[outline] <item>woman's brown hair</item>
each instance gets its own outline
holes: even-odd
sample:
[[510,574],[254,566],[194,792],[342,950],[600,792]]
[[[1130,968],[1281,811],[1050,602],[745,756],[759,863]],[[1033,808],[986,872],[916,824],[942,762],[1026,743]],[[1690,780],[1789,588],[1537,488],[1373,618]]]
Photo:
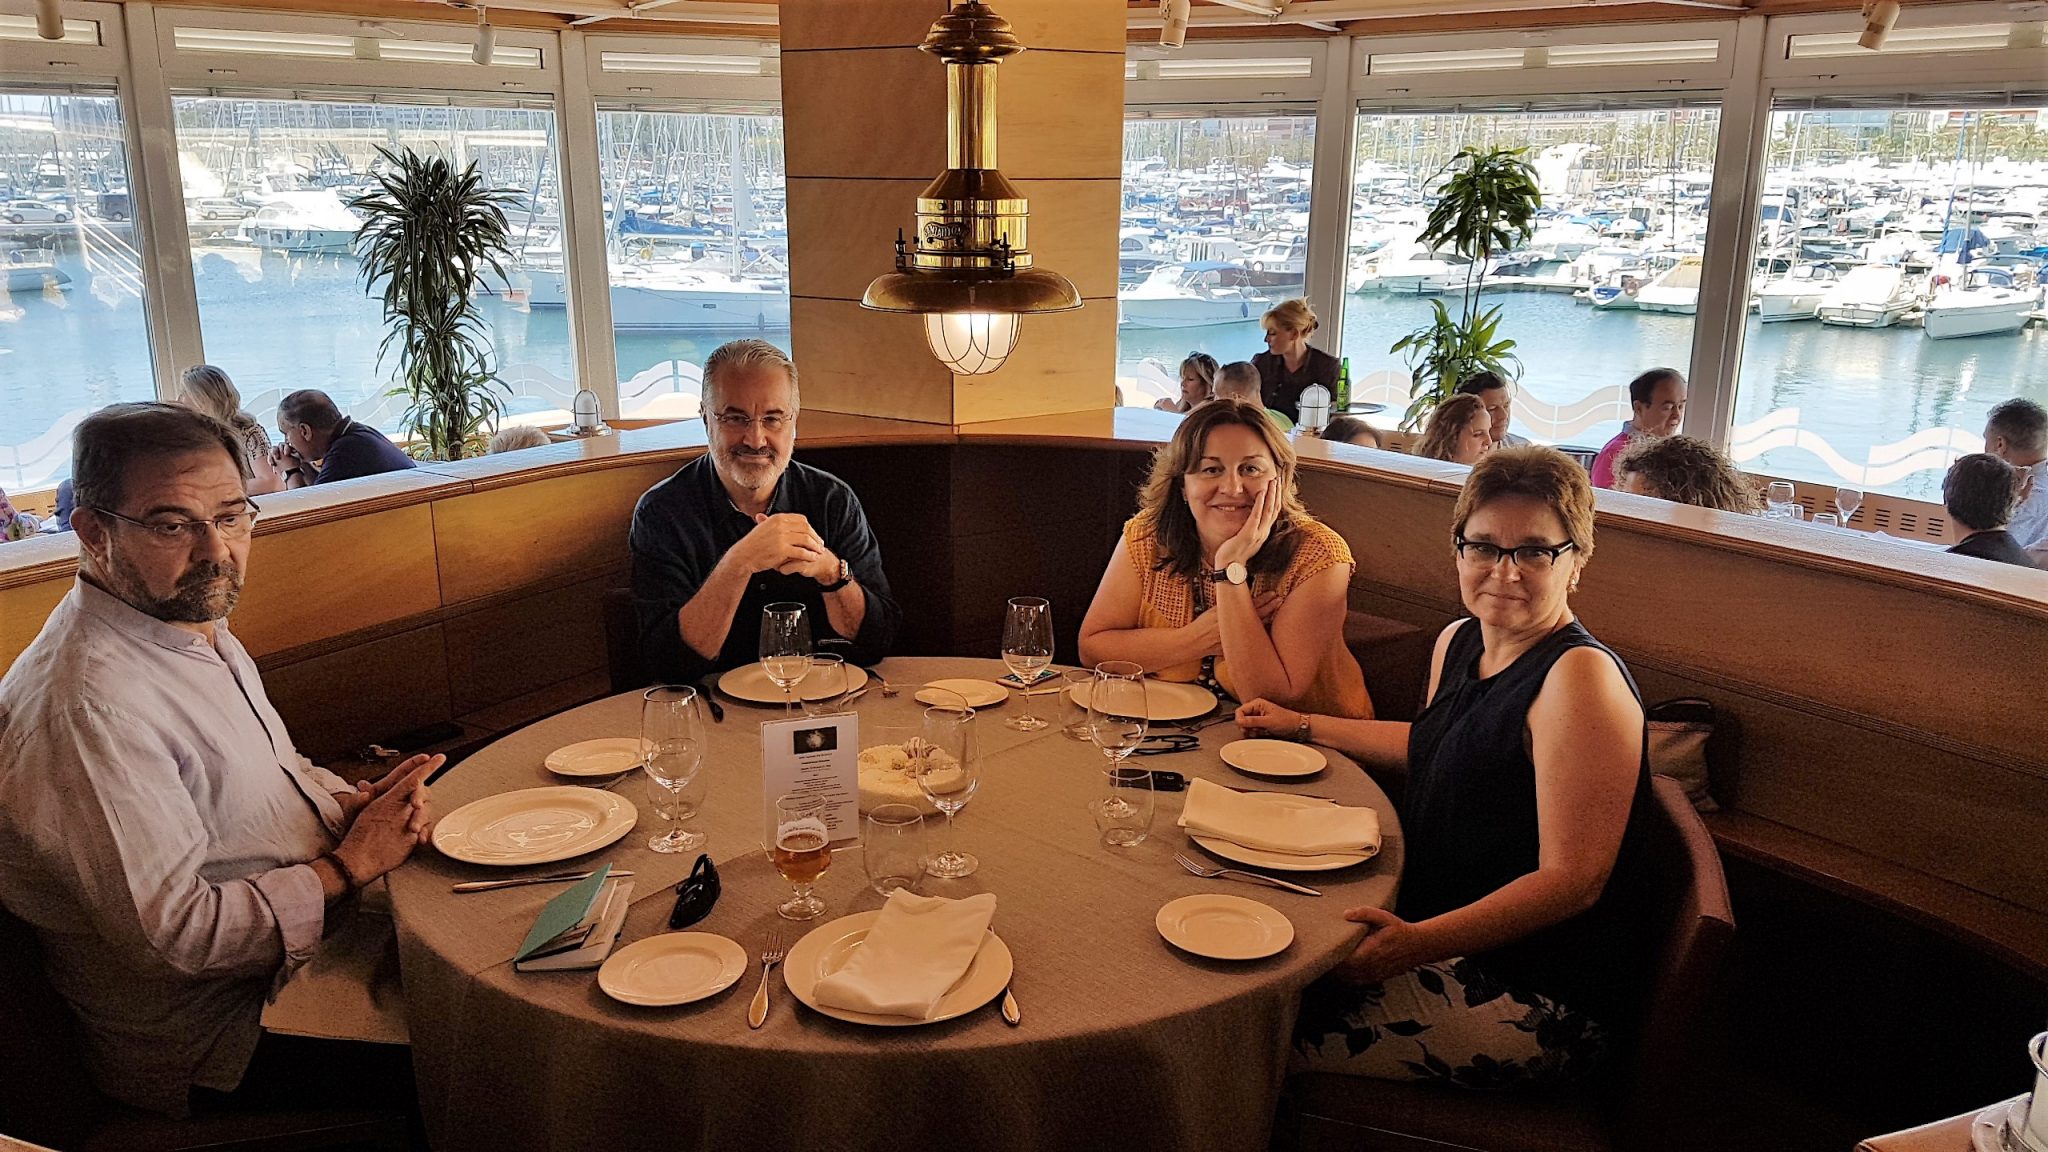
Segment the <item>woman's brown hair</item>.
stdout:
[[1764,502],[1755,488],[1730,460],[1705,441],[1681,435],[1667,437],[1638,439],[1615,463],[1616,477],[1637,476],[1647,495],[1684,504],[1739,513],[1760,513]]
[[1584,467],[1562,453],[1545,445],[1494,449],[1488,452],[1468,475],[1453,510],[1453,536],[1462,536],[1471,516],[1483,506],[1501,497],[1518,496],[1541,502],[1556,513],[1582,563],[1593,555],[1595,495]]
[[1309,517],[1295,487],[1296,457],[1293,448],[1261,407],[1240,401],[1219,398],[1194,409],[1182,421],[1172,440],[1155,452],[1149,476],[1141,490],[1139,520],[1153,531],[1157,545],[1157,570],[1192,579],[1204,573],[1204,557],[1196,523],[1185,496],[1185,477],[1199,462],[1210,431],[1234,424],[1251,429],[1260,437],[1276,468],[1274,483],[1282,486],[1284,500],[1267,542],[1245,566],[1253,574],[1283,572],[1292,559],[1296,544],[1295,526]]
[[1457,394],[1443,401],[1433,412],[1422,441],[1414,451],[1417,456],[1439,460],[1451,460],[1450,449],[1469,424],[1476,418],[1485,417],[1483,402],[1474,394]]

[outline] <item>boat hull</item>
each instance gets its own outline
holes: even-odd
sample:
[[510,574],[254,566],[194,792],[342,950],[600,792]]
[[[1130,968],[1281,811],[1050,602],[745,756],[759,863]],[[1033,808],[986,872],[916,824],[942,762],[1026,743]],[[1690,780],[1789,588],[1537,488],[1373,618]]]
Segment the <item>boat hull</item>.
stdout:
[[2025,327],[2039,301],[2024,297],[2018,297],[2013,300],[1974,305],[1943,306],[1938,301],[1929,305],[1923,315],[1923,332],[1931,339],[1947,339],[2016,333]]
[[1760,319],[1765,323],[1816,319],[1822,295],[1817,292],[1797,295],[1761,294],[1756,297]]
[[[610,286],[613,326],[617,330],[777,331],[791,328],[791,300],[786,293],[706,287],[658,287],[615,283]],[[528,303],[530,307],[566,307],[564,277],[559,273],[534,273]]]
[[1639,311],[1683,315],[1696,315],[1698,306],[1698,291],[1677,289],[1661,291],[1652,285],[1639,290],[1636,299],[1636,306]]
[[1823,304],[1817,310],[1817,317],[1826,325],[1868,328],[1880,328],[1894,326],[1909,309],[1909,305],[1897,305]]
[[1240,323],[1258,318],[1267,306],[1266,301],[1153,298],[1136,298],[1119,300],[1120,326],[1144,329],[1176,329]]

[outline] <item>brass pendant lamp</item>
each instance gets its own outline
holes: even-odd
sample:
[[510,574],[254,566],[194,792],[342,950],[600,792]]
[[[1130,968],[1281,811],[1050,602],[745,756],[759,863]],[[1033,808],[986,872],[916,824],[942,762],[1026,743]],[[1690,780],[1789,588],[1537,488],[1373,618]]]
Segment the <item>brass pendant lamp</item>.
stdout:
[[925,315],[927,339],[935,356],[961,376],[995,372],[1015,347],[1021,315],[1078,309],[1083,303],[1072,283],[1054,271],[1035,267],[1027,245],[1028,202],[996,168],[996,67],[1002,59],[1023,50],[1007,22],[979,0],[963,0],[935,22],[919,48],[945,61],[948,87],[948,167],[918,198],[915,242],[897,237],[895,271],[876,278],[866,289],[861,305],[872,310]]

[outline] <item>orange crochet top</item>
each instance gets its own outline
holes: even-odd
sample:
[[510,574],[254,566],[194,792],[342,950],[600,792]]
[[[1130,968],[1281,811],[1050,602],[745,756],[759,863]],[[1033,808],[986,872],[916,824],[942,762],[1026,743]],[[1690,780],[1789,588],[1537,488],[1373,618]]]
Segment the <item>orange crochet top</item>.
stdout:
[[[1203,608],[1195,581],[1158,568],[1159,550],[1151,519],[1142,513],[1128,520],[1123,530],[1124,543],[1141,583],[1140,623],[1146,628],[1179,628],[1191,623]],[[1293,706],[1305,712],[1353,718],[1372,718],[1373,708],[1357,663],[1342,641],[1343,616],[1332,619],[1333,635],[1307,694]],[[1356,566],[1348,544],[1338,532],[1313,519],[1303,519],[1295,524],[1296,548],[1289,566],[1279,573],[1255,574],[1250,581],[1254,597],[1275,592],[1284,598],[1302,584],[1335,565]],[[1156,671],[1162,679],[1192,683],[1201,676],[1199,661]],[[1217,658],[1214,669],[1217,682],[1233,696],[1237,696],[1225,659]]]

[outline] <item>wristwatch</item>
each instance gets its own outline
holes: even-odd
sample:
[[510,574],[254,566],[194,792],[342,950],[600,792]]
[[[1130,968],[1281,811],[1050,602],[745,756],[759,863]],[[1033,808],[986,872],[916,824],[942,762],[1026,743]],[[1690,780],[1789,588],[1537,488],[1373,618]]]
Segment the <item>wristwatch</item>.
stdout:
[[837,580],[832,583],[824,585],[821,590],[826,593],[835,592],[846,587],[852,580],[849,562],[842,557],[839,561]]
[[1211,581],[1225,581],[1237,585],[1244,585],[1248,579],[1248,573],[1245,565],[1241,562],[1233,562],[1225,567],[1207,573],[1207,578]]

